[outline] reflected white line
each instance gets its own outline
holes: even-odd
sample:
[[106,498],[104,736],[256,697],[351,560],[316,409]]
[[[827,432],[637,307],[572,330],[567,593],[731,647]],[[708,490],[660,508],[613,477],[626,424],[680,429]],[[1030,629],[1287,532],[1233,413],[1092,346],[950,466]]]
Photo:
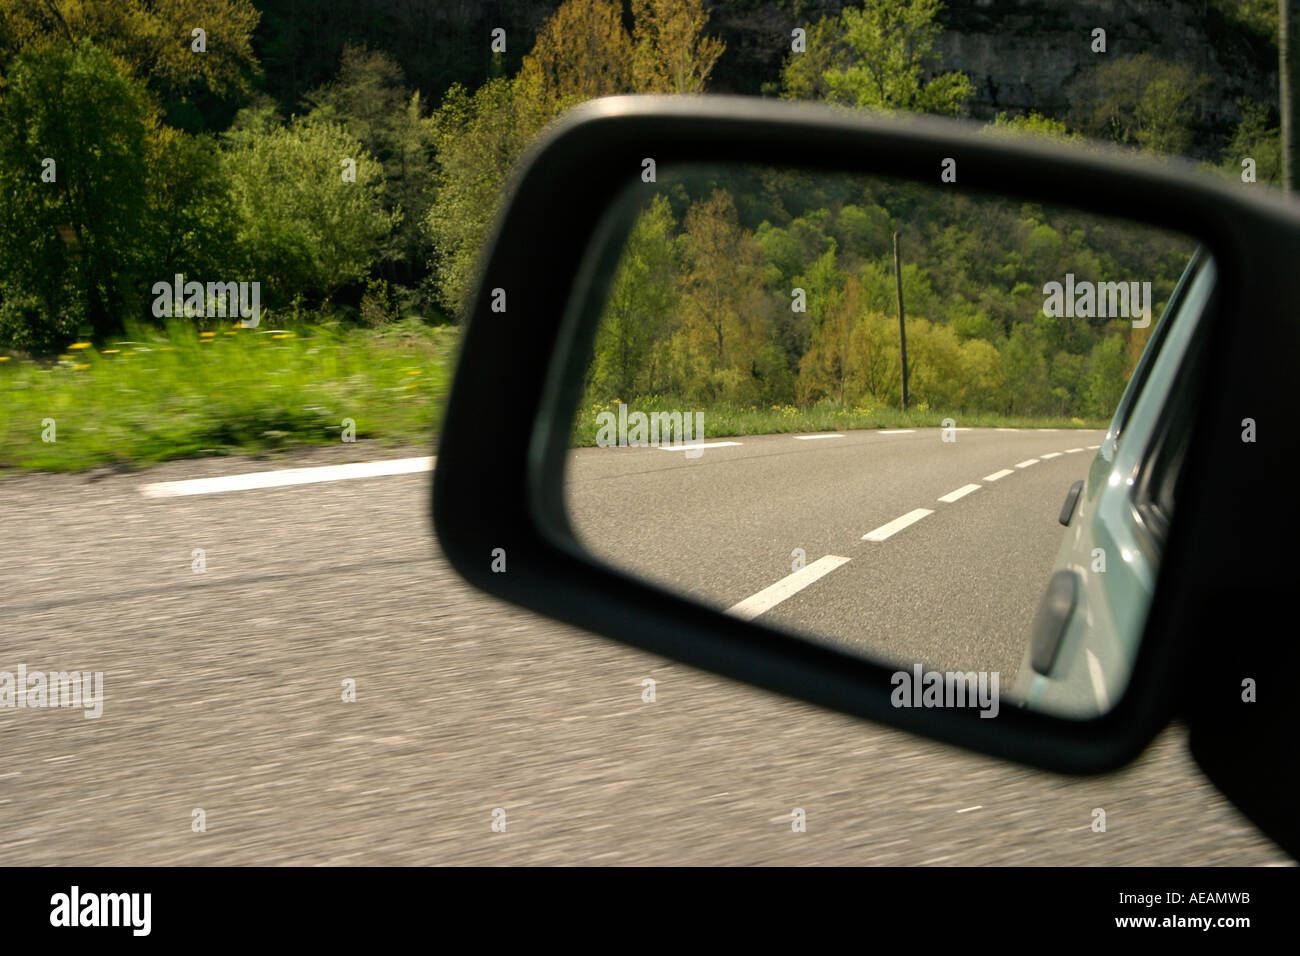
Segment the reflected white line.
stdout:
[[139,489],[147,497],[170,497],[250,490],[332,481],[416,473],[433,470],[434,457],[421,457],[339,465],[286,469],[211,478],[184,480],[146,484]]
[[972,483],[963,486],[939,498],[940,502],[950,503],[954,502],[976,490],[980,490],[981,485]]
[[726,613],[744,620],[751,620],[792,596],[850,560],[846,557],[827,555],[786,577],[728,609]]
[[1001,470],[986,476],[982,480],[986,482],[993,482],[998,480],[1001,478],[1014,473],[1012,469],[1001,469]]
[[883,541],[900,531],[915,523],[933,512],[931,509],[918,508],[862,536],[862,540]]
[[719,441],[717,442],[691,443],[681,444],[662,444],[657,446],[660,450],[669,451],[680,451],[695,450],[707,448],[738,446],[743,443],[730,441]]

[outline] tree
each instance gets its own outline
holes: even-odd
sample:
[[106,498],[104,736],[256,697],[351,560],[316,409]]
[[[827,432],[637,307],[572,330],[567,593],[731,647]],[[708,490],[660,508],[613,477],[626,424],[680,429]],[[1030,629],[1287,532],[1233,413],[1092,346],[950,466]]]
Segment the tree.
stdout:
[[[299,295],[308,298],[324,298],[365,276],[380,254],[383,243],[398,219],[384,209],[381,197],[382,168],[349,133],[337,124],[296,122],[259,132],[237,131],[228,134],[224,160],[230,183],[232,210],[249,278],[268,282],[280,302]],[[355,181],[344,180],[342,160],[355,161]]]
[[605,399],[621,396],[629,398],[654,394],[668,384],[663,377],[662,357],[655,345],[667,339],[671,320],[676,311],[674,222],[670,204],[664,196],[656,196],[638,219],[630,235],[607,299],[596,337],[590,381],[593,394]]
[[1191,146],[1200,99],[1210,83],[1209,77],[1185,65],[1161,61],[1145,52],[1134,56],[1100,63],[1080,75],[1069,87],[1073,125],[1087,135],[1165,155],[1179,155]]
[[1279,127],[1270,122],[1269,111],[1264,105],[1243,99],[1240,104],[1243,115],[1223,155],[1222,165],[1226,172],[1236,180],[1243,172],[1242,161],[1247,158],[1255,159],[1255,174],[1257,182],[1270,185],[1281,185],[1282,173],[1282,145]]
[[589,98],[634,91],[634,81],[657,84],[678,83],[701,88],[720,47],[698,37],[705,21],[698,0],[651,0],[635,5],[640,19],[633,23],[639,49],[622,25],[621,6],[613,0],[567,0],[541,27],[535,44],[514,78],[496,77],[472,94],[459,85],[451,88],[432,121],[437,166],[433,178],[434,196],[424,223],[433,247],[431,258],[435,294],[444,308],[457,315],[466,307],[477,257],[501,198],[507,175],[528,143],[563,109]]
[[686,397],[737,402],[755,401],[760,393],[755,368],[766,340],[763,324],[762,291],[763,261],[752,234],[741,228],[732,196],[721,188],[688,208],[682,240],[683,266],[680,286],[682,323],[676,347],[687,376],[683,390]]
[[825,76],[830,73],[838,74],[852,65],[852,54],[845,40],[841,17],[825,16],[806,29],[805,50],[788,54],[781,71],[781,97],[787,99],[826,100],[832,97],[832,89]]
[[807,290],[811,321],[809,347],[800,360],[800,398],[806,402],[828,397],[842,405],[850,372],[852,347],[851,338],[862,309],[859,283],[855,276],[847,276],[836,267],[836,250],[833,241],[830,248],[813,262],[806,274],[794,280]]
[[1123,393],[1127,380],[1125,365],[1125,352],[1123,335],[1113,334],[1102,339],[1093,349],[1090,356],[1086,394],[1087,411],[1097,417],[1108,417],[1113,414]]
[[401,67],[386,53],[351,44],[345,46],[336,78],[306,95],[305,102],[310,109],[305,120],[310,123],[338,123],[383,165],[382,194],[384,207],[389,213],[403,216],[394,237],[391,258],[405,263],[408,278],[414,266],[423,266],[427,255],[426,233],[421,225],[429,207],[433,170],[433,121],[424,115],[420,93],[407,90]]
[[433,176],[434,195],[424,225],[432,246],[433,292],[446,311],[457,316],[466,308],[478,255],[500,202],[506,177],[524,148],[554,114],[543,94],[537,74],[514,77],[493,79],[472,94],[459,85],[451,88],[433,119],[433,136],[436,152],[436,167]]
[[[7,62],[18,53],[68,42],[75,45],[87,40],[106,50],[134,76],[152,83],[158,89],[180,92],[208,91],[220,95],[248,90],[250,75],[258,71],[251,38],[260,16],[251,0],[39,0],[7,0],[0,8],[0,62]],[[200,27],[206,32],[205,53],[192,51],[192,30]]]
[[177,273],[214,280],[225,275],[238,265],[236,231],[230,215],[230,190],[218,140],[210,135],[189,135],[167,127],[156,127],[150,136],[147,169],[148,274],[154,281],[169,279]]
[[632,0],[634,52],[633,85],[638,93],[702,94],[714,65],[725,49],[725,44],[718,38],[703,35],[709,18],[701,0]]
[[922,78],[927,64],[931,60],[934,42],[942,28],[934,19],[942,6],[939,0],[865,0],[861,8],[845,7],[841,14],[844,41],[850,52],[850,63],[832,66],[823,74],[830,100],[864,108],[960,115],[974,90],[969,79],[961,72],[944,73],[924,82]]
[[621,5],[613,0],[567,0],[542,26],[532,49],[525,59],[520,73],[536,84],[541,93],[557,110],[574,102],[630,91],[633,69],[633,43],[622,23]]
[[6,188],[0,191],[0,272],[8,296],[38,303],[46,329],[28,335],[31,348],[58,347],[84,320],[98,339],[120,329],[123,315],[140,306],[140,279],[152,226],[147,215],[147,166],[152,119],[142,84],[122,72],[106,52],[86,41],[75,47],[66,44],[27,51],[14,60],[0,107],[0,167],[6,171]]

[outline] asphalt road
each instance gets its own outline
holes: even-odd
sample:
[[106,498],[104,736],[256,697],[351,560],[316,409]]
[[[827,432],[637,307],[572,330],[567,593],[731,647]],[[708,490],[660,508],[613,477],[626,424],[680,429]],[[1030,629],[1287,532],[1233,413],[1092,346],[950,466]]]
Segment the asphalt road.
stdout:
[[[0,480],[0,670],[102,670],[106,701],[98,720],[71,709],[0,709],[0,864],[861,864],[1267,864],[1287,861],[1202,779],[1186,755],[1184,733],[1171,727],[1134,766],[1106,778],[1066,779],[961,752],[712,677],[512,608],[468,589],[448,568],[429,529],[429,472],[178,497],[145,497],[146,484],[280,468],[426,454],[356,444],[273,461],[221,459],[174,463],[139,474],[29,475]],[[827,540],[776,535],[769,546],[850,556],[824,583],[830,589],[886,572],[860,538],[895,506],[932,507],[935,513],[883,543],[901,561],[960,520],[970,548],[979,544],[980,508],[1037,480],[1056,502],[1065,486],[1043,463],[949,505],[933,503],[948,475],[897,475],[908,494],[867,504]],[[783,555],[745,548],[748,564],[717,569],[715,583],[743,597],[781,577]],[[1000,453],[960,476],[963,483],[1012,464]],[[807,833],[791,832],[792,809],[807,813]],[[1092,832],[1093,808],[1107,810],[1107,832]],[[654,703],[641,700],[646,677],[657,681]],[[356,702],[342,701],[346,680],[356,681]],[[491,828],[497,808],[505,811],[505,832]],[[195,549],[203,549],[206,570],[194,571]],[[192,826],[201,808],[206,832]]]
[[[801,548],[804,565],[838,560],[833,569],[760,613],[762,622],[818,638],[900,666],[998,672],[1009,689],[1021,662],[1030,626],[1064,534],[1057,518],[1068,487],[1085,474],[1105,431],[962,429],[943,442],[938,428],[897,431],[854,431],[814,439],[789,435],[738,438],[700,449],[699,458],[661,448],[588,448],[572,452],[567,491],[575,531],[591,550],[618,566],[725,610],[796,573],[795,550]],[[914,523],[895,529],[894,520],[923,511]],[[883,527],[880,541],[862,537]]]

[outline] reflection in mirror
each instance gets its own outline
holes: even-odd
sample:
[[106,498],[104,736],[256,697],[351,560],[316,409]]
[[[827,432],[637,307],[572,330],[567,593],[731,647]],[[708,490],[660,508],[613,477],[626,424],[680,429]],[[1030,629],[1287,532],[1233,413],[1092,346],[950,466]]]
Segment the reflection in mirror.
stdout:
[[1189,238],[1082,212],[961,191],[955,185],[741,166],[661,169],[658,183],[630,187],[636,212],[617,266],[600,286],[604,295],[566,473],[566,503],[575,538],[601,561],[714,608],[893,666],[896,706],[973,706],[992,718],[1005,703],[1082,719],[1107,711],[1123,693],[1143,630],[1186,431],[1177,429],[1189,396],[1176,377],[1213,284],[1213,264]]

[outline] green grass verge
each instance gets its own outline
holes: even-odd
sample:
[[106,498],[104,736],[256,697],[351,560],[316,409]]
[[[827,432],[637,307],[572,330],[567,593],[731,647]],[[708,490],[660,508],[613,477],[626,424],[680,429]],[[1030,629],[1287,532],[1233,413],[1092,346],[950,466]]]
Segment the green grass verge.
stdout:
[[[355,421],[355,437],[425,444],[432,437],[449,383],[450,357],[455,347],[456,331],[408,321],[375,332],[318,326],[279,331],[228,326],[203,334],[187,323],[173,323],[165,332],[132,330],[127,340],[107,343],[100,350],[79,342],[54,364],[12,358],[0,362],[0,469],[74,471],[119,462],[146,464],[169,459],[262,451],[292,445],[340,442],[345,418]],[[53,420],[55,441],[46,441],[48,420]]]
[[[833,405],[820,405],[803,409],[792,406],[767,407],[720,405],[701,407],[659,398],[629,402],[629,411],[703,411],[705,439],[750,435],[829,432],[858,429],[942,427],[950,417],[957,427],[1059,428],[1065,429],[1104,428],[1109,424],[1106,420],[1043,416],[1018,416],[931,410],[923,405],[904,412],[888,407],[845,408]],[[618,412],[615,403],[584,402],[575,421],[572,437],[573,446],[595,446],[599,427],[597,416],[602,412]]]
[[[123,462],[140,465],[181,458],[259,452],[297,445],[339,443],[346,418],[354,421],[356,438],[374,438],[394,444],[426,444],[435,433],[449,384],[457,330],[408,321],[373,332],[320,324],[288,331],[240,329],[234,326],[201,333],[187,323],[172,323],[165,332],[133,330],[129,339],[108,343],[100,349],[79,343],[53,364],[0,356],[0,469],[74,471]],[[921,405],[904,413],[892,408],[792,407],[745,407],[720,404],[705,408],[705,438],[879,428],[940,427],[951,417],[959,427],[1104,428],[1106,421],[1063,417],[1032,417],[933,411]],[[574,446],[596,445],[598,413],[617,410],[616,404],[583,402],[572,433]],[[631,411],[695,410],[693,405],[659,397],[631,402]],[[45,441],[52,420],[54,442]]]

